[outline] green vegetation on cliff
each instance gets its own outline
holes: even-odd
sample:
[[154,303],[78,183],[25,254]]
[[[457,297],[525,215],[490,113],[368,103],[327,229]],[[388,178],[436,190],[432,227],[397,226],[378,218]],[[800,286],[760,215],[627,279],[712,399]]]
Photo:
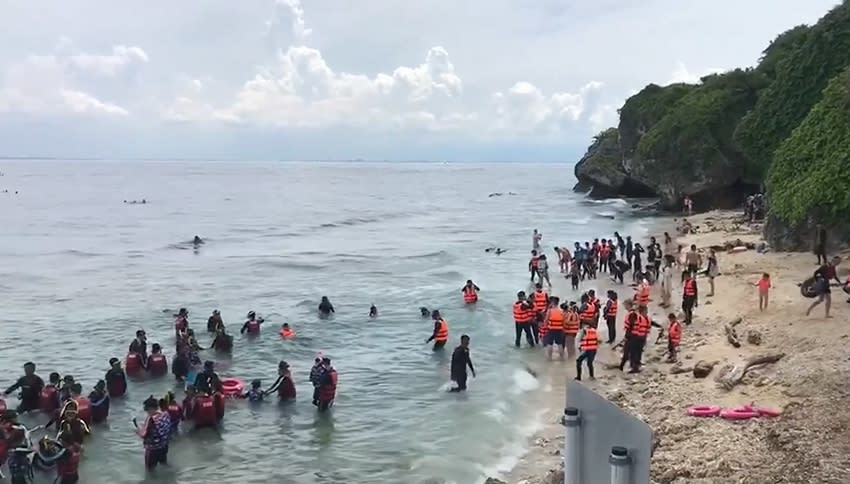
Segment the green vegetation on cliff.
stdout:
[[679,83],[663,87],[653,84],[648,85],[638,93],[628,98],[619,112],[620,116],[619,131],[621,146],[625,153],[630,153],[637,149],[638,143],[642,135],[650,129],[664,117],[680,99],[693,90],[697,86],[683,83]]
[[798,27],[780,36],[765,52],[764,62],[770,62],[767,71],[774,70],[775,79],[760,96],[754,110],[743,118],[735,133],[735,140],[752,162],[746,168],[750,175],[758,177],[763,176],[772,161],[774,152],[779,146],[803,120],[814,105],[820,100],[822,92],[828,81],[850,64],[850,1],[845,0],[842,4],[831,11],[814,26],[805,31]]
[[704,172],[728,168],[729,162],[740,163],[743,157],[732,141],[734,129],[740,119],[755,105],[758,92],[769,84],[769,79],[759,71],[738,69],[727,73],[704,77],[700,85],[694,86],[671,107],[663,118],[650,129],[640,140],[638,148],[642,157],[656,162],[656,168],[669,169],[672,176],[683,169],[691,177],[693,171]]
[[781,145],[777,150],[767,178],[767,185],[772,213],[787,223],[794,224],[803,223],[811,216],[815,216],[819,221],[831,223],[847,223],[846,217],[850,211],[850,67],[830,81],[820,102],[813,108],[805,119]]

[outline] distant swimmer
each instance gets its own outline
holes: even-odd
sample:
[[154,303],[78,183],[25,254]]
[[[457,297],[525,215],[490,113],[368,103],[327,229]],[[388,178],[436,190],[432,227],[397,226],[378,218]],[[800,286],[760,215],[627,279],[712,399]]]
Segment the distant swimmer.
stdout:
[[424,318],[428,317],[430,314],[430,310],[426,307],[420,307],[420,315]]
[[335,313],[335,309],[329,300],[327,296],[322,296],[321,301],[318,307],[318,309],[320,316],[327,317],[334,313]]
[[295,338],[296,334],[294,330],[290,326],[288,323],[283,323],[281,327],[279,332],[280,336],[284,339],[291,339]]
[[205,243],[198,235],[195,235],[193,241],[193,245],[197,246],[201,245]]
[[491,252],[497,254],[495,255],[500,255],[503,253],[507,252],[507,249],[503,249],[498,247],[489,247],[485,249],[486,254]]
[[470,340],[469,336],[465,334],[461,336],[461,343],[453,352],[451,360],[451,379],[455,382],[457,386],[451,389],[450,392],[461,392],[467,390],[467,366],[471,372],[474,379],[476,377],[476,373],[470,357],[469,348],[469,344]]
[[476,285],[474,284],[472,280],[467,280],[465,286],[461,290],[463,295],[463,299],[466,304],[475,304],[478,300],[478,293],[481,289]]
[[369,317],[374,318],[378,316],[378,310],[377,308],[374,304],[370,306],[369,315]]
[[435,323],[433,332],[429,339],[426,340],[426,344],[434,340],[433,351],[442,350],[448,341],[448,324],[443,318],[438,310],[432,310],[431,316]]

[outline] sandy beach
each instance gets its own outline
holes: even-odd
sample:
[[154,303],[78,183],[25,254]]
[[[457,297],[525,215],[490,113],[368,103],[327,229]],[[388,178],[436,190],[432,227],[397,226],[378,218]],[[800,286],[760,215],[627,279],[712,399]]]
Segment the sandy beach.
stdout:
[[[709,287],[704,275],[698,278],[700,297],[693,325],[684,328],[679,365],[664,362],[665,344],[654,345],[657,328],[649,338],[641,374],[631,375],[604,368],[619,361],[619,353],[605,347],[597,357],[597,381],[585,383],[649,424],[655,435],[655,450],[652,461],[652,480],[659,483],[829,483],[850,482],[849,438],[850,416],[844,413],[849,392],[845,376],[850,368],[850,309],[840,288],[832,288],[832,318],[826,319],[822,304],[807,317],[804,311],[813,300],[802,298],[798,284],[817,268],[814,255],[807,253],[765,253],[749,250],[736,253],[718,252],[719,274],[714,297],[707,297]],[[509,484],[563,483],[561,451],[564,431],[560,423],[564,402],[564,387],[568,378],[574,378],[574,362],[552,362],[539,373],[549,405],[544,427],[533,437],[529,451],[507,476],[496,476]],[[701,251],[739,239],[746,243],[761,243],[761,225],[742,224],[738,213],[716,211],[689,218],[697,233],[679,237],[680,244],[695,244]],[[734,422],[716,418],[690,418],[685,409],[694,404],[734,406],[752,403],[782,409],[782,416]],[[718,375],[754,356],[782,353],[780,361],[749,370],[741,382],[729,390],[715,381]],[[756,282],[764,271],[770,274],[773,286],[767,311],[759,312]],[[654,320],[666,325],[666,309],[659,307],[660,289],[655,286],[649,310]],[[707,378],[696,379],[691,369],[699,361],[716,363]],[[724,326],[741,317],[741,322],[734,327],[741,344],[737,349],[729,341]],[[551,293],[569,297],[571,293],[568,282],[559,276]],[[672,310],[681,314],[681,285],[674,288]],[[656,237],[677,224],[671,217],[659,221]],[[584,284],[581,289],[616,287],[601,279]],[[634,295],[631,287],[617,286],[621,301]],[[846,262],[837,268],[843,281],[849,269]]]

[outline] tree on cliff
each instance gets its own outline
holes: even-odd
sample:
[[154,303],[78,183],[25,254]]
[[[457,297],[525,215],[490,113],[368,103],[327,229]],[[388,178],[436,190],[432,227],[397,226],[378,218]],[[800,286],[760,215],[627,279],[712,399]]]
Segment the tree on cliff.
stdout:
[[[775,70],[775,80],[760,96],[754,110],[742,119],[735,132],[735,140],[752,163],[746,167],[749,175],[760,178],[766,172],[778,147],[804,119],[812,107],[820,100],[822,92],[828,81],[844,69],[850,61],[850,0],[844,0],[841,5],[837,6],[806,32],[793,29],[777,39],[778,44],[775,50],[765,52],[765,60],[776,64],[767,68]],[[796,49],[786,49],[797,45]]]
[[847,215],[850,211],[850,68],[846,68],[841,74],[833,78],[823,92],[821,101],[814,106],[803,121],[781,145],[776,152],[774,161],[769,170],[767,181],[771,213],[789,225],[804,224],[812,219],[829,224],[847,224]]

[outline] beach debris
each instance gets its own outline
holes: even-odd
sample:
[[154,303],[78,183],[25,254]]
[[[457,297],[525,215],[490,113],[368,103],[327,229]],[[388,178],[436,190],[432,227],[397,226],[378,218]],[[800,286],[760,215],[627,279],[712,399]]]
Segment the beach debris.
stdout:
[[689,373],[693,372],[694,368],[695,367],[689,366],[685,367],[680,362],[673,365],[670,370],[670,374],[678,374]]
[[752,345],[757,345],[755,346],[761,345],[762,341],[762,335],[760,331],[754,330],[748,330],[747,335],[747,342]]
[[739,317],[723,326],[727,341],[735,348],[740,348],[741,344],[739,340],[736,332],[735,327],[742,322],[742,318]]
[[750,369],[768,364],[775,363],[784,357],[786,353],[771,353],[752,357],[739,364],[732,366],[726,373],[719,377],[718,382],[722,388],[728,391],[740,383],[746,374]]
[[711,361],[699,360],[694,366],[692,371],[694,378],[706,378],[712,371],[719,361]]
[[500,479],[491,477],[488,477],[485,482],[484,484],[508,484],[508,483]]

